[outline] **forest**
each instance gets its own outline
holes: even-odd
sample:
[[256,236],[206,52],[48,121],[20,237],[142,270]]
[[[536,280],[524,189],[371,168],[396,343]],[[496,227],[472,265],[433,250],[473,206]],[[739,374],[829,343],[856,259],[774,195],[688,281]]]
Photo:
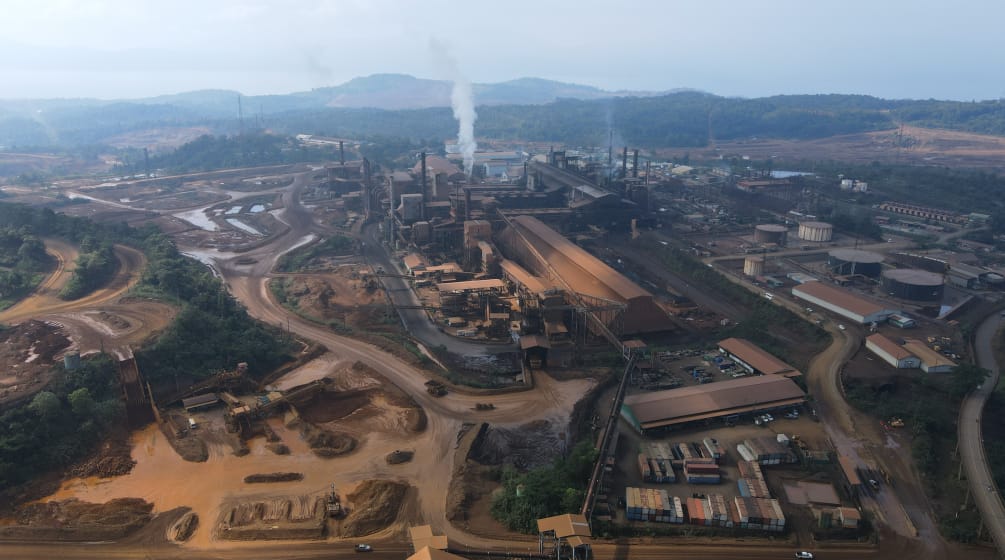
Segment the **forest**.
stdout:
[[43,242],[27,230],[8,226],[0,227],[0,310],[8,307],[29,293],[44,277],[44,273],[53,267],[53,258],[47,254]]

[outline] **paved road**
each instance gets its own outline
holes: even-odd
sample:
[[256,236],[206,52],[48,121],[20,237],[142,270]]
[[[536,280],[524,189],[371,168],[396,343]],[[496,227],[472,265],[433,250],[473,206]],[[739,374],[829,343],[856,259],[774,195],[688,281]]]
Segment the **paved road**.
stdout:
[[991,372],[991,376],[983,384],[981,388],[971,393],[965,400],[961,409],[959,421],[959,446],[963,463],[974,499],[986,526],[1001,555],[1005,558],[1005,507],[992,476],[985,452],[981,430],[981,418],[984,406],[989,396],[996,386],[999,375],[999,368],[993,352],[992,341],[1003,319],[995,313],[981,324],[976,334],[975,345],[978,364]]

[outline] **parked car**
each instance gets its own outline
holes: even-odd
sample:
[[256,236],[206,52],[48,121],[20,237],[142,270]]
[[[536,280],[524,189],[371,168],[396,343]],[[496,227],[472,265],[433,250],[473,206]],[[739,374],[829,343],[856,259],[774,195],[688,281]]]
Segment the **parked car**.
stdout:
[[365,544],[359,544],[355,545],[355,551],[358,552],[372,552],[372,548],[371,545]]

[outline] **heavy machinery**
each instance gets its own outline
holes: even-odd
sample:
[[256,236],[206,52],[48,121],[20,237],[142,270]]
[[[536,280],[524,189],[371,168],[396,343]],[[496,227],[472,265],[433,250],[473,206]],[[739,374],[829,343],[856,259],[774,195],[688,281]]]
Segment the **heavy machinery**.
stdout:
[[340,517],[345,513],[340,502],[340,498],[336,491],[334,482],[332,483],[330,492],[326,498],[325,509],[326,507],[326,516],[334,518]]
[[425,383],[426,389],[428,393],[432,395],[437,397],[441,397],[447,394],[447,388],[443,384],[439,382],[434,380],[430,380]]

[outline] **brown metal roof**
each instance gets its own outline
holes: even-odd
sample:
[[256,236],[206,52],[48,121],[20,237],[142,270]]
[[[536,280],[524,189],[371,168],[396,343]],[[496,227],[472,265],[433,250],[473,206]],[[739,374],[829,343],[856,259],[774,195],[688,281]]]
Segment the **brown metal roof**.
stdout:
[[645,290],[560,234],[537,219],[529,216],[516,216],[512,220],[530,240],[541,241],[534,246],[549,263],[576,292],[604,297],[613,297],[621,301],[625,301],[638,297],[653,297]]
[[791,377],[802,375],[799,371],[745,339],[737,338],[730,338],[719,342],[718,346],[746,363],[762,374],[773,374]]
[[861,485],[861,481],[857,473],[855,466],[849,458],[839,454],[838,459],[839,465],[845,477],[851,486],[857,486]]
[[546,348],[546,349],[552,347],[546,336],[534,334],[532,335],[523,335],[519,338],[521,350],[537,347]]
[[504,275],[509,278],[514,282],[522,286],[531,293],[536,294],[543,292],[552,287],[545,279],[533,275],[514,261],[505,259],[500,262],[500,267]]
[[955,366],[956,364],[953,360],[949,359],[935,351],[919,340],[913,339],[905,339],[904,347],[907,351],[916,356],[928,367],[939,366]]
[[879,333],[875,333],[867,337],[866,341],[892,356],[899,361],[914,356],[914,354],[902,346],[885,336]]
[[506,285],[499,279],[486,279],[484,280],[475,280],[458,282],[438,283],[436,288],[441,292],[461,291],[459,292],[496,289],[503,289]]
[[578,514],[565,514],[536,520],[539,533],[554,531],[556,536],[560,538],[576,536],[587,537],[591,537],[591,531],[585,516]]
[[803,283],[792,288],[793,294],[802,293],[815,297],[864,317],[887,309],[884,306],[843,289],[820,281]]
[[625,404],[630,407],[635,417],[644,428],[667,425],[763,408],[767,406],[784,406],[805,400],[805,394],[790,378],[774,375],[748,377],[702,385],[629,396],[625,400]]
[[413,545],[413,549],[417,551],[427,547],[432,549],[443,550],[448,549],[448,544],[447,537],[442,535],[434,535],[430,525],[410,527],[409,531]]

